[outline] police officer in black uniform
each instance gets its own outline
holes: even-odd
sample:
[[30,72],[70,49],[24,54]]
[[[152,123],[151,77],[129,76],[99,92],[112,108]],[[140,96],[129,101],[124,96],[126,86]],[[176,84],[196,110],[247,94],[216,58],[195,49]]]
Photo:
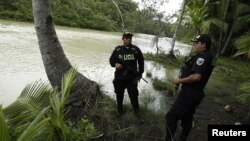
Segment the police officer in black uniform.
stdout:
[[181,121],[182,130],[180,136],[179,141],[185,141],[192,127],[193,115],[197,106],[198,106],[204,96],[204,92],[203,90],[205,86],[208,81],[213,69],[212,60],[212,56],[209,51],[211,44],[211,40],[209,36],[204,34],[198,36],[192,40],[194,49],[197,54],[189,59],[189,60],[185,62],[185,66],[182,69],[182,73],[180,77],[173,80],[173,83],[177,85],[182,84],[180,93],[169,111],[166,115],[167,124],[166,125],[166,141],[172,141],[177,127],[178,120],[182,120]]
[[141,78],[144,71],[144,58],[140,49],[136,46],[131,43],[133,34],[129,33],[130,32],[125,32],[122,37],[123,43],[123,45],[120,45],[115,48],[109,60],[111,65],[111,66],[116,68],[115,75],[115,79],[114,77],[113,83],[116,95],[118,114],[118,116],[120,116],[124,113],[123,106],[124,92],[126,88],[128,93],[135,115],[140,118],[139,115],[139,108],[138,95],[139,93],[137,88],[138,82]]

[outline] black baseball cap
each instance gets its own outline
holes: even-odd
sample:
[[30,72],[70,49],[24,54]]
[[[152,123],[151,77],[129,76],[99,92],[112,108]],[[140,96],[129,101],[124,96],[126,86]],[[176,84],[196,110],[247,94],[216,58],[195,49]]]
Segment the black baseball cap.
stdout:
[[125,38],[123,37],[128,37],[132,38],[133,34],[130,32],[124,32],[122,37]]
[[206,47],[209,49],[211,45],[212,42],[210,37],[206,34],[201,34],[199,35],[190,41],[195,42],[199,42],[199,41],[203,43],[206,43]]

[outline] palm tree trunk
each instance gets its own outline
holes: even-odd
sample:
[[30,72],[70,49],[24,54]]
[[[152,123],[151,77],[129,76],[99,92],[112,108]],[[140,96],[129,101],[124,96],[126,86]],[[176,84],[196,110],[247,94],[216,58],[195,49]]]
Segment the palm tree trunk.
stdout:
[[159,40],[159,36],[157,36],[156,39],[156,45],[157,53],[156,53],[158,56],[159,50],[158,44]]
[[184,12],[186,3],[186,0],[183,0],[182,7],[179,20],[178,19],[178,24],[175,30],[172,40],[171,45],[171,49],[169,54],[172,56],[174,55],[174,49],[176,38],[177,33],[180,27],[182,19],[183,19]]
[[221,52],[221,54],[223,54],[224,55],[226,51],[227,47],[228,48],[230,41],[232,37],[233,32],[234,30],[235,24],[234,22],[233,26],[232,26],[229,34],[225,44]]
[[[59,41],[54,27],[53,20],[51,13],[51,0],[32,0],[32,3],[34,19],[36,32],[37,34],[39,47],[46,72],[48,78],[50,82],[53,87],[57,87],[60,89],[61,84],[61,80],[64,73],[69,70],[72,66],[69,61],[65,55],[62,47]],[[88,79],[84,76],[78,72],[76,82],[74,87],[68,100],[66,108],[66,118],[72,121],[80,120],[83,115],[88,111],[90,106],[94,106],[96,95],[98,94],[99,90],[97,83],[92,81]]]
[[224,24],[226,17],[229,4],[229,0],[226,0],[226,5],[223,16],[223,23],[220,33],[219,43],[219,47],[216,55],[216,58],[218,58],[220,54],[222,47],[222,40],[223,34]]

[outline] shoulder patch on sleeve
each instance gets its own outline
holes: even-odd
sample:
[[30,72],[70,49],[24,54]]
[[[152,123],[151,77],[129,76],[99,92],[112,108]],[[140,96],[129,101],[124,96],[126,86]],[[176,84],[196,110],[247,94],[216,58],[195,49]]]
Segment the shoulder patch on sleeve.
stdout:
[[205,60],[202,58],[198,58],[196,62],[197,65],[199,66],[203,64]]
[[121,48],[121,46],[119,46],[114,49],[117,51],[119,51]]

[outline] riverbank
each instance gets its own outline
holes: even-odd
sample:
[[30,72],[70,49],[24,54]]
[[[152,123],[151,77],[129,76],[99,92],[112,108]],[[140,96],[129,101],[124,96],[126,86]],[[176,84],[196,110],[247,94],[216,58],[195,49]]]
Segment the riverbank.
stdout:
[[[219,65],[215,69],[206,91],[207,95],[202,104],[198,109],[196,114],[197,126],[190,135],[190,140],[205,140],[207,125],[211,123],[222,124],[233,124],[236,120],[244,123],[248,123],[249,113],[248,105],[243,105],[237,102],[235,98],[239,82],[247,80],[249,74],[248,63],[240,62],[242,63],[232,61],[232,63],[226,59],[224,61],[219,59]],[[8,23],[1,27],[2,42],[1,67],[1,78],[2,82],[0,86],[3,88],[9,88],[9,91],[2,91],[2,100],[7,101],[11,98],[15,99],[17,95],[12,96],[18,88],[23,89],[28,81],[34,81],[47,78],[41,61],[40,54],[38,50],[36,37],[33,25],[10,24]],[[59,28],[57,32],[67,55],[72,64],[77,64],[80,72],[95,81],[102,80],[102,84],[105,84],[107,94],[111,97],[115,97],[113,91],[111,74],[113,74],[113,68],[110,67],[107,60],[112,50],[120,41],[120,36],[117,34],[108,34],[98,31],[87,32],[81,30],[69,28]],[[99,111],[92,111],[99,114],[95,119],[100,119],[96,126],[103,125],[102,131],[104,134],[103,140],[112,140],[116,141],[123,140],[160,140],[164,138],[165,128],[164,130],[165,122],[164,115],[172,104],[175,97],[168,97],[164,96],[165,92],[160,95],[152,92],[151,85],[144,85],[154,99],[156,104],[161,104],[160,109],[166,108],[163,113],[153,112],[150,106],[146,106],[151,99],[144,96],[144,92],[140,90],[140,98],[145,97],[145,104],[142,103],[142,114],[145,119],[145,124],[141,125],[137,125],[130,106],[127,106],[126,114],[119,120],[115,115],[115,103],[113,99],[111,102],[97,101],[101,104]],[[147,52],[148,48],[146,48],[152,36],[145,35],[136,35],[134,39],[135,43],[142,47],[142,51]],[[167,69],[171,68],[178,69],[183,61],[180,60],[179,63],[167,61],[163,58],[159,57],[159,63]],[[233,108],[233,113],[225,113],[224,108],[225,104],[230,104]],[[141,85],[146,83],[141,82]],[[159,68],[152,66],[156,69]],[[169,64],[163,64],[167,62]]]
[[[246,101],[242,101],[239,97],[242,93],[240,90],[243,83],[249,81],[250,71],[250,63],[245,61],[228,58],[221,58],[223,57],[217,59],[213,73],[205,90],[206,96],[201,104],[197,109],[196,113],[194,117],[195,119],[195,123],[194,128],[189,137],[189,141],[196,140],[200,141],[201,140],[207,140],[207,125],[212,124],[234,124],[237,122],[244,124],[250,124],[250,108]],[[162,64],[165,68],[173,67],[180,68],[181,65],[184,59],[183,57],[179,58],[174,63],[172,60],[168,59],[162,54],[158,55],[146,54],[145,57],[146,59],[158,62]],[[232,112],[226,112],[224,108],[226,105],[230,105],[233,109]]]
[[[225,124],[228,125],[232,125],[236,123],[246,124],[250,124],[250,109],[248,104],[240,103],[236,97],[238,95],[237,91],[232,91],[232,89],[238,89],[236,88],[230,88],[226,85],[223,86],[223,83],[220,81],[229,81],[235,84],[235,81],[240,82],[237,78],[241,78],[243,81],[247,76],[242,77],[241,73],[245,73],[249,70],[246,62],[238,61],[233,60],[229,58],[219,58],[212,77],[211,80],[213,83],[210,83],[206,89],[206,96],[198,107],[194,116],[194,123],[193,128],[188,138],[188,141],[194,141],[192,140],[203,141],[207,141],[207,131],[208,125],[212,124],[221,125]],[[142,116],[146,122],[142,125],[136,124],[136,119],[133,115],[132,110],[130,105],[126,105],[126,112],[124,116],[120,119],[115,116],[116,114],[115,104],[114,100],[107,100],[106,98],[105,102],[100,102],[102,106],[102,112],[93,112],[95,113],[99,113],[99,118],[96,117],[98,125],[98,129],[104,130],[104,135],[98,139],[94,139],[97,141],[109,140],[120,141],[125,141],[129,140],[138,141],[150,141],[154,140],[159,141],[164,141],[165,133],[165,113],[161,113],[153,112],[142,104]],[[181,64],[182,58],[174,64],[171,60],[166,60],[165,56],[159,55],[161,56],[146,54],[145,57],[146,60],[152,60],[157,62],[168,68],[169,67],[173,67],[178,68]],[[226,112],[224,108],[226,105],[230,105],[232,108],[232,112]],[[171,106],[176,96],[172,97],[169,97],[168,105]],[[242,69],[240,73],[232,75],[227,74],[240,70],[238,69]],[[180,130],[177,129],[176,138],[178,135]],[[103,125],[103,127],[101,129],[99,125]],[[227,73],[224,72],[229,70],[231,70]],[[106,127],[102,124],[106,123]],[[219,81],[216,84],[215,81]],[[222,89],[219,92],[218,89]],[[225,90],[228,88],[230,90]],[[235,68],[235,66],[239,66]],[[238,85],[234,85],[237,87]],[[105,119],[105,121],[101,121]],[[226,77],[231,76],[233,77]]]
[[[166,121],[165,118],[165,114],[161,113],[157,113],[150,110],[143,106],[141,108],[141,115],[145,122],[144,124],[138,124],[137,120],[134,116],[130,105],[125,105],[125,113],[120,119],[116,115],[116,106],[114,100],[110,99],[106,97],[102,98],[98,100],[99,105],[96,109],[92,111],[92,120],[95,124],[96,128],[100,131],[99,133],[100,137],[93,139],[93,141],[149,141],[164,141],[165,133],[165,125]],[[233,108],[233,112],[229,113],[224,111],[224,104],[220,104],[216,102],[211,98],[205,97],[200,105],[197,109],[196,113],[194,116],[195,122],[192,130],[189,136],[187,141],[191,141],[195,140],[200,141],[207,141],[207,129],[208,125],[212,124],[223,125],[223,124],[228,125],[233,124],[237,122],[241,122],[243,124],[249,124],[249,114],[249,110],[247,106],[236,102],[231,105]],[[179,127],[176,134],[175,138],[177,138],[179,134],[181,128],[179,123]],[[176,97],[171,97],[171,99],[173,102]],[[173,103],[169,103],[170,106]]]

